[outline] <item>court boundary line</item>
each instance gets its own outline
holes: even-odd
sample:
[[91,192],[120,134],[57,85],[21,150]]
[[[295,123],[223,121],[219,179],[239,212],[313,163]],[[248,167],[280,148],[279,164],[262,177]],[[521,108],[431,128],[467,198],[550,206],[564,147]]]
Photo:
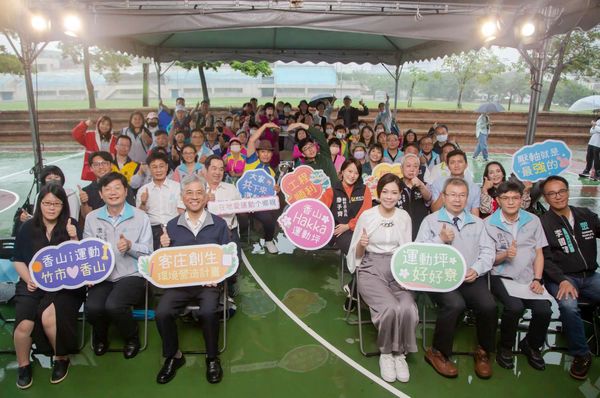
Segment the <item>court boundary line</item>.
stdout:
[[[81,151],[74,154],[45,163],[48,164],[52,164],[65,160],[78,156],[79,156],[86,151]],[[23,170],[9,174],[5,176],[0,177],[0,181],[4,180],[11,177],[27,172],[28,172],[32,169],[30,168]]]
[[15,200],[10,205],[5,208],[0,210],[0,213],[2,213],[7,210],[11,208],[20,201],[20,197],[18,193],[4,189],[0,189],[0,191],[2,191],[10,193],[15,195]]
[[403,398],[408,398],[410,397],[371,372],[359,364],[326,340],[306,324],[283,303],[272,291],[260,277],[251,265],[243,250],[242,252],[242,260],[252,276],[263,290],[276,305],[294,322],[302,329],[319,343],[332,353],[369,379],[396,396]]

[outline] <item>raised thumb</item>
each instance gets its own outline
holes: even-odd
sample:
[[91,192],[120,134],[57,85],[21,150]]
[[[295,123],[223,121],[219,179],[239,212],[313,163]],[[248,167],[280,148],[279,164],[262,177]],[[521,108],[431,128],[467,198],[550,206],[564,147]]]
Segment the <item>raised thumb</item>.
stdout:
[[120,239],[126,239],[124,235],[124,234],[121,233],[120,235]]
[[81,192],[82,190],[81,186],[79,185],[77,185],[78,191]]
[[70,226],[71,224],[71,218],[68,218],[67,225]]
[[163,234],[167,234],[167,231],[165,226],[163,224],[162,228]]
[[443,223],[442,226],[442,230],[445,230],[446,228],[446,223]]
[[513,240],[511,246],[516,247],[517,242],[515,241],[517,240]]

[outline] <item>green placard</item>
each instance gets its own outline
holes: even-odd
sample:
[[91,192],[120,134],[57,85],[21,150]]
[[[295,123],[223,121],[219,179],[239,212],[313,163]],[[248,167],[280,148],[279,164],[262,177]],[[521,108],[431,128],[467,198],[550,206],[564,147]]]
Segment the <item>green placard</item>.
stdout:
[[399,284],[406,289],[418,291],[441,292],[453,291],[462,284],[466,273],[466,261],[460,252],[450,245],[425,243],[406,243],[396,250],[391,260],[391,270],[394,277]]

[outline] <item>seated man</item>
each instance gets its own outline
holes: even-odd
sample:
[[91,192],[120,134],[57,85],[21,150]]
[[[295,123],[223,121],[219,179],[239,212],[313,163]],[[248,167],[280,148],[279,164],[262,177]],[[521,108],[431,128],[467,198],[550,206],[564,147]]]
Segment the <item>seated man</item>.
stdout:
[[128,185],[131,181],[132,176],[136,174],[140,166],[140,164],[132,160],[129,156],[130,148],[131,150],[132,141],[130,137],[125,135],[121,135],[117,137],[116,146],[115,144],[116,152],[114,162],[116,169],[113,171],[117,171],[122,174],[127,178]]
[[[306,130],[310,133],[309,137],[302,139],[298,142],[298,146],[305,160],[305,164],[316,170],[322,169],[329,178],[332,184],[340,181],[339,180],[335,167],[331,158],[330,150],[327,141],[323,132],[315,128],[302,123],[294,123],[288,126],[288,131],[293,130],[299,127]],[[318,149],[315,143],[318,143]]]
[[597,250],[596,241],[600,236],[600,222],[597,215],[586,208],[569,206],[569,186],[567,180],[559,176],[551,176],[544,181],[540,188],[551,209],[540,217],[549,245],[543,249],[545,262],[544,277],[548,291],[555,297],[559,307],[562,326],[568,342],[569,354],[574,357],[570,370],[570,375],[577,380],[585,380],[591,366],[592,358],[587,342],[578,303],[582,300],[596,304],[600,303],[600,276],[597,272]]
[[496,256],[491,278],[491,291],[503,304],[503,309],[500,331],[500,341],[496,358],[499,365],[510,370],[514,367],[514,357],[512,349],[517,333],[518,323],[526,308],[531,309],[532,315],[527,335],[519,344],[520,351],[527,356],[529,364],[537,370],[544,370],[545,363],[540,351],[543,346],[552,313],[550,301],[545,299],[524,299],[512,296],[502,280],[509,279],[520,284],[528,285],[530,290],[540,296],[543,292],[542,277],[544,266],[544,260],[542,248],[548,245],[542,226],[538,217],[521,209],[523,190],[519,184],[509,181],[500,184],[497,189],[497,197],[500,208],[484,221],[488,233],[495,245]]
[[[109,152],[102,151],[94,152],[88,157],[88,162],[96,179],[82,189],[78,185],[81,206],[80,210],[82,219],[85,219],[88,213],[105,205],[104,201],[100,193],[100,187],[99,180],[104,176],[111,172],[111,170],[115,171],[112,156]],[[126,200],[128,204],[133,205],[135,204],[134,196],[132,191],[128,189],[126,192]]]
[[446,157],[446,161],[451,176],[441,176],[434,181],[431,188],[432,196],[432,202],[431,207],[432,211],[437,211],[444,205],[444,198],[441,193],[446,180],[452,177],[464,179],[466,181],[468,188],[468,199],[465,206],[466,211],[469,212],[479,218],[479,211],[481,191],[479,187],[471,181],[465,179],[465,171],[467,168],[467,156],[462,150],[453,150]]
[[[159,303],[156,312],[156,322],[162,341],[163,355],[166,359],[157,376],[157,383],[162,384],[168,383],[175,376],[176,372],[185,362],[185,358],[179,349],[176,320],[186,306],[190,304],[200,305],[199,316],[201,323],[206,346],[207,355],[206,360],[207,367],[206,376],[209,383],[217,383],[221,381],[223,373],[218,356],[219,319],[217,309],[219,303],[220,289],[215,285],[171,288],[166,290]],[[183,178],[181,185],[181,191],[182,199],[186,209],[184,213],[168,222],[166,233],[161,236],[161,246],[166,247],[185,246],[205,244],[213,244],[224,245],[231,242],[229,231],[227,224],[223,219],[210,213],[204,209],[208,199],[206,191],[206,181],[199,175],[192,174]]]
[[474,354],[475,364],[475,373],[481,378],[491,378],[492,370],[489,355],[494,349],[497,318],[495,301],[488,289],[485,275],[492,267],[495,255],[492,241],[486,232],[483,221],[469,213],[465,209],[469,192],[468,184],[462,178],[450,177],[443,185],[442,193],[444,206],[439,210],[425,217],[416,238],[417,242],[444,244],[450,244],[462,254],[468,267],[464,281],[456,290],[444,293],[430,293],[430,297],[438,304],[437,317],[432,347],[427,350],[425,356],[426,361],[432,365],[437,372],[446,377],[457,377],[458,369],[450,359],[457,322],[466,307],[475,310],[478,346]]
[[132,315],[131,307],[143,301],[146,280],[138,273],[137,258],[152,252],[152,234],[150,222],[146,213],[126,203],[128,187],[126,177],[116,172],[112,172],[99,179],[100,195],[106,204],[100,208],[89,213],[86,217],[83,238],[94,237],[109,242],[115,255],[115,266],[109,277],[104,281],[89,288],[86,306],[87,317],[93,328],[93,350],[96,355],[102,355],[108,350],[108,329],[110,321],[114,322],[125,342],[123,352],[126,359],[135,358],[140,348],[137,324]]

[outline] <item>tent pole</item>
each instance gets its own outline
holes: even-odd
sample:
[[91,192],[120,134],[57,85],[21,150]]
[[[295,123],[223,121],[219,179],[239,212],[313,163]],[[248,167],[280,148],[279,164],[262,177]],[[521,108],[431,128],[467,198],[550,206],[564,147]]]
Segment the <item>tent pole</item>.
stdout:
[[525,138],[525,145],[530,145],[534,143],[535,137],[536,127],[543,82],[542,64],[544,55],[543,56],[543,51],[537,51],[537,56],[535,60],[535,64],[531,65],[531,91],[528,115],[528,119]]
[[156,71],[157,77],[157,87],[159,103],[162,99],[161,92],[161,67],[160,62],[155,59],[154,63]]

